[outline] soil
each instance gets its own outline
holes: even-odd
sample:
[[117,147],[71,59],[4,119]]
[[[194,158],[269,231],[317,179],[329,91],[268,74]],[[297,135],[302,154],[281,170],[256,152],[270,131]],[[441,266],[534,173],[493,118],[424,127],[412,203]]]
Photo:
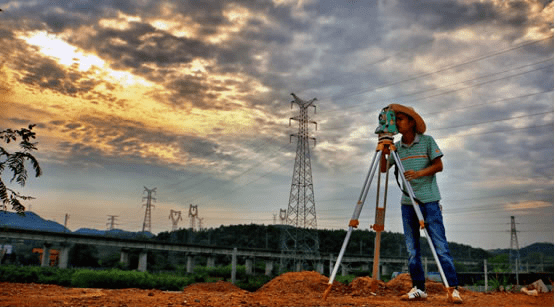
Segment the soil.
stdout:
[[[331,291],[324,301],[323,294],[328,285],[328,278],[316,272],[295,272],[281,275],[266,284],[255,292],[245,291],[228,282],[199,283],[188,286],[182,291],[168,291],[133,289],[110,289],[68,288],[54,285],[38,284],[10,283],[0,282],[0,306],[31,306],[35,307],[52,306],[86,306],[139,307],[202,306],[215,307],[264,306],[276,307],[281,306],[362,306],[380,306],[384,307],[415,306],[421,307],[440,306],[509,306],[554,307],[553,291],[533,296],[518,292],[474,292],[459,287],[463,304],[448,303],[446,291],[441,283],[427,281],[426,285],[428,296],[427,301],[411,302],[402,301],[400,297],[411,289],[410,275],[403,274],[388,282],[374,281],[368,277],[358,277],[349,285],[334,282]],[[378,284],[374,294],[370,291],[372,283]]]

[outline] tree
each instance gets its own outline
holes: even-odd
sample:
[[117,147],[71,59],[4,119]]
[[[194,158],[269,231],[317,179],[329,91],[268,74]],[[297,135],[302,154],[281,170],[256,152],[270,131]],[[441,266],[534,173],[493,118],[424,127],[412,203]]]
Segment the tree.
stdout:
[[29,141],[35,138],[35,134],[32,130],[35,125],[33,124],[26,128],[18,130],[7,129],[0,132],[0,140],[3,140],[6,144],[21,139],[18,146],[22,150],[11,153],[7,151],[4,147],[0,146],[0,207],[4,210],[6,210],[7,205],[11,205],[13,210],[21,214],[26,210],[20,200],[29,200],[35,198],[28,196],[23,196],[18,192],[7,187],[3,181],[1,176],[6,168],[13,174],[10,180],[10,184],[15,180],[19,185],[24,186],[28,177],[27,168],[24,166],[27,161],[31,163],[32,167],[35,172],[35,177],[38,177],[43,173],[36,158],[30,153],[37,149],[36,144]]

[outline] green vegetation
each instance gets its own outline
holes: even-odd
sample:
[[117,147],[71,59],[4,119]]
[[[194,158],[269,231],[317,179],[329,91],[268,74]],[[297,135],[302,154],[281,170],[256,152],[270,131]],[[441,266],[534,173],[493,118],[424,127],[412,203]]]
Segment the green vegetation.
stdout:
[[24,214],[25,208],[20,200],[28,200],[33,199],[33,197],[21,195],[14,190],[7,187],[3,181],[1,176],[5,170],[9,170],[12,174],[10,182],[16,181],[21,186],[25,186],[28,176],[28,174],[25,162],[29,161],[35,173],[35,177],[38,177],[43,173],[36,158],[30,152],[37,150],[36,143],[32,143],[30,139],[35,139],[35,134],[32,130],[35,124],[33,124],[19,130],[8,129],[0,131],[0,140],[7,144],[12,141],[15,142],[20,138],[19,146],[20,150],[10,153],[7,147],[0,146],[0,206],[3,210],[10,204],[14,210],[20,214]]
[[176,276],[169,274],[151,274],[146,272],[130,271],[125,271],[117,269],[103,270],[98,270],[82,269],[77,271],[72,275],[71,286],[75,287],[92,288],[108,288],[112,289],[129,288],[152,289],[156,289],[176,291],[182,290],[186,286],[195,282],[195,277],[190,277]]
[[[2,265],[0,269],[0,281],[23,283],[36,283],[53,284],[71,287],[92,288],[103,288],[116,289],[127,288],[156,289],[174,291],[178,291],[191,284],[200,282],[231,281],[231,266],[210,268],[202,267],[197,267],[194,274],[185,274],[180,269],[174,273],[159,273],[155,274],[146,272],[131,271],[116,269],[101,270],[85,269],[62,269],[49,267]],[[246,276],[244,266],[237,266],[237,286],[246,290],[252,291],[256,290],[273,278],[259,275]]]
[[77,271],[73,269],[63,269],[48,267],[43,267],[33,266],[23,267],[12,265],[2,265],[0,268],[0,281],[23,283],[34,283],[55,284],[65,286],[71,286],[72,275]]

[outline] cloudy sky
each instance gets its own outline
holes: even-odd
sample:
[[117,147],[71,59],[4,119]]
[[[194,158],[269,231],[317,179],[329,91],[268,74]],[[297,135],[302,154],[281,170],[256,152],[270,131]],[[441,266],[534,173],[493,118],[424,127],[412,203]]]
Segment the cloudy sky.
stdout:
[[[61,224],[69,213],[68,227],[72,230],[84,227],[106,229],[109,217],[114,214],[117,229],[141,231],[145,213],[145,188],[156,189],[151,229],[154,233],[171,230],[170,210],[183,213],[177,227],[190,227],[189,205],[197,205],[203,227],[252,223],[269,225],[279,221],[279,211],[288,207],[296,146],[288,137],[298,131],[297,123],[288,121],[299,113],[298,107],[291,108],[292,92],[305,101],[317,98],[308,115],[319,125],[309,127],[317,142],[311,156],[318,229],[346,229],[376,147],[377,117],[381,108],[393,102],[413,106],[425,119],[429,131],[444,153],[444,171],[438,174],[448,240],[486,249],[511,247],[510,216],[515,217],[520,247],[537,242],[553,242],[553,81],[553,2],[545,0],[326,1],[306,0],[240,1],[224,0],[202,1],[12,1],[0,0],[0,129],[25,127],[37,123],[38,158],[45,175],[30,179],[25,187],[10,187],[37,198],[27,203],[28,209]],[[385,223],[387,231],[402,232],[400,213],[400,191],[391,180]],[[375,190],[373,185],[360,219],[363,230],[374,222]]]

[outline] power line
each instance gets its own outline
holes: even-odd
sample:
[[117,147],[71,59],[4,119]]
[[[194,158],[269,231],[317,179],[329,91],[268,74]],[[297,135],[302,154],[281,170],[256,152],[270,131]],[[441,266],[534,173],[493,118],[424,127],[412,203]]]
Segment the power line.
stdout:
[[[475,84],[460,88],[454,89],[449,90],[442,92],[419,98],[405,102],[408,103],[413,102],[444,95],[453,93],[477,87],[479,87],[495,82],[520,76],[526,74],[531,73],[549,68],[552,68],[552,66],[545,66],[527,71],[518,73],[511,75]],[[425,90],[417,92],[389,98],[383,99],[378,100],[381,101],[392,101],[402,97],[405,97],[423,93],[428,92],[434,91],[454,85],[462,83],[466,83],[470,81],[474,81],[474,79],[470,79],[457,83],[445,86],[432,89]],[[379,101],[375,101],[370,103],[358,104],[343,107],[339,110],[345,111],[343,110],[361,107],[367,107],[377,105]],[[340,127],[324,128],[325,129],[333,129],[345,127],[349,126],[338,126]]]
[[[406,82],[415,80],[433,75],[442,72],[472,63],[476,62],[518,49],[544,41],[553,38],[553,34],[551,36],[544,38],[525,43],[509,48],[482,56],[470,59],[466,61],[452,65],[441,68],[435,71],[416,75],[400,80],[392,82],[382,85],[352,93],[347,95],[343,94],[340,96],[334,96],[329,99],[336,100],[377,90]],[[324,113],[332,111],[341,110],[344,108],[335,108],[337,109],[321,111]]]

